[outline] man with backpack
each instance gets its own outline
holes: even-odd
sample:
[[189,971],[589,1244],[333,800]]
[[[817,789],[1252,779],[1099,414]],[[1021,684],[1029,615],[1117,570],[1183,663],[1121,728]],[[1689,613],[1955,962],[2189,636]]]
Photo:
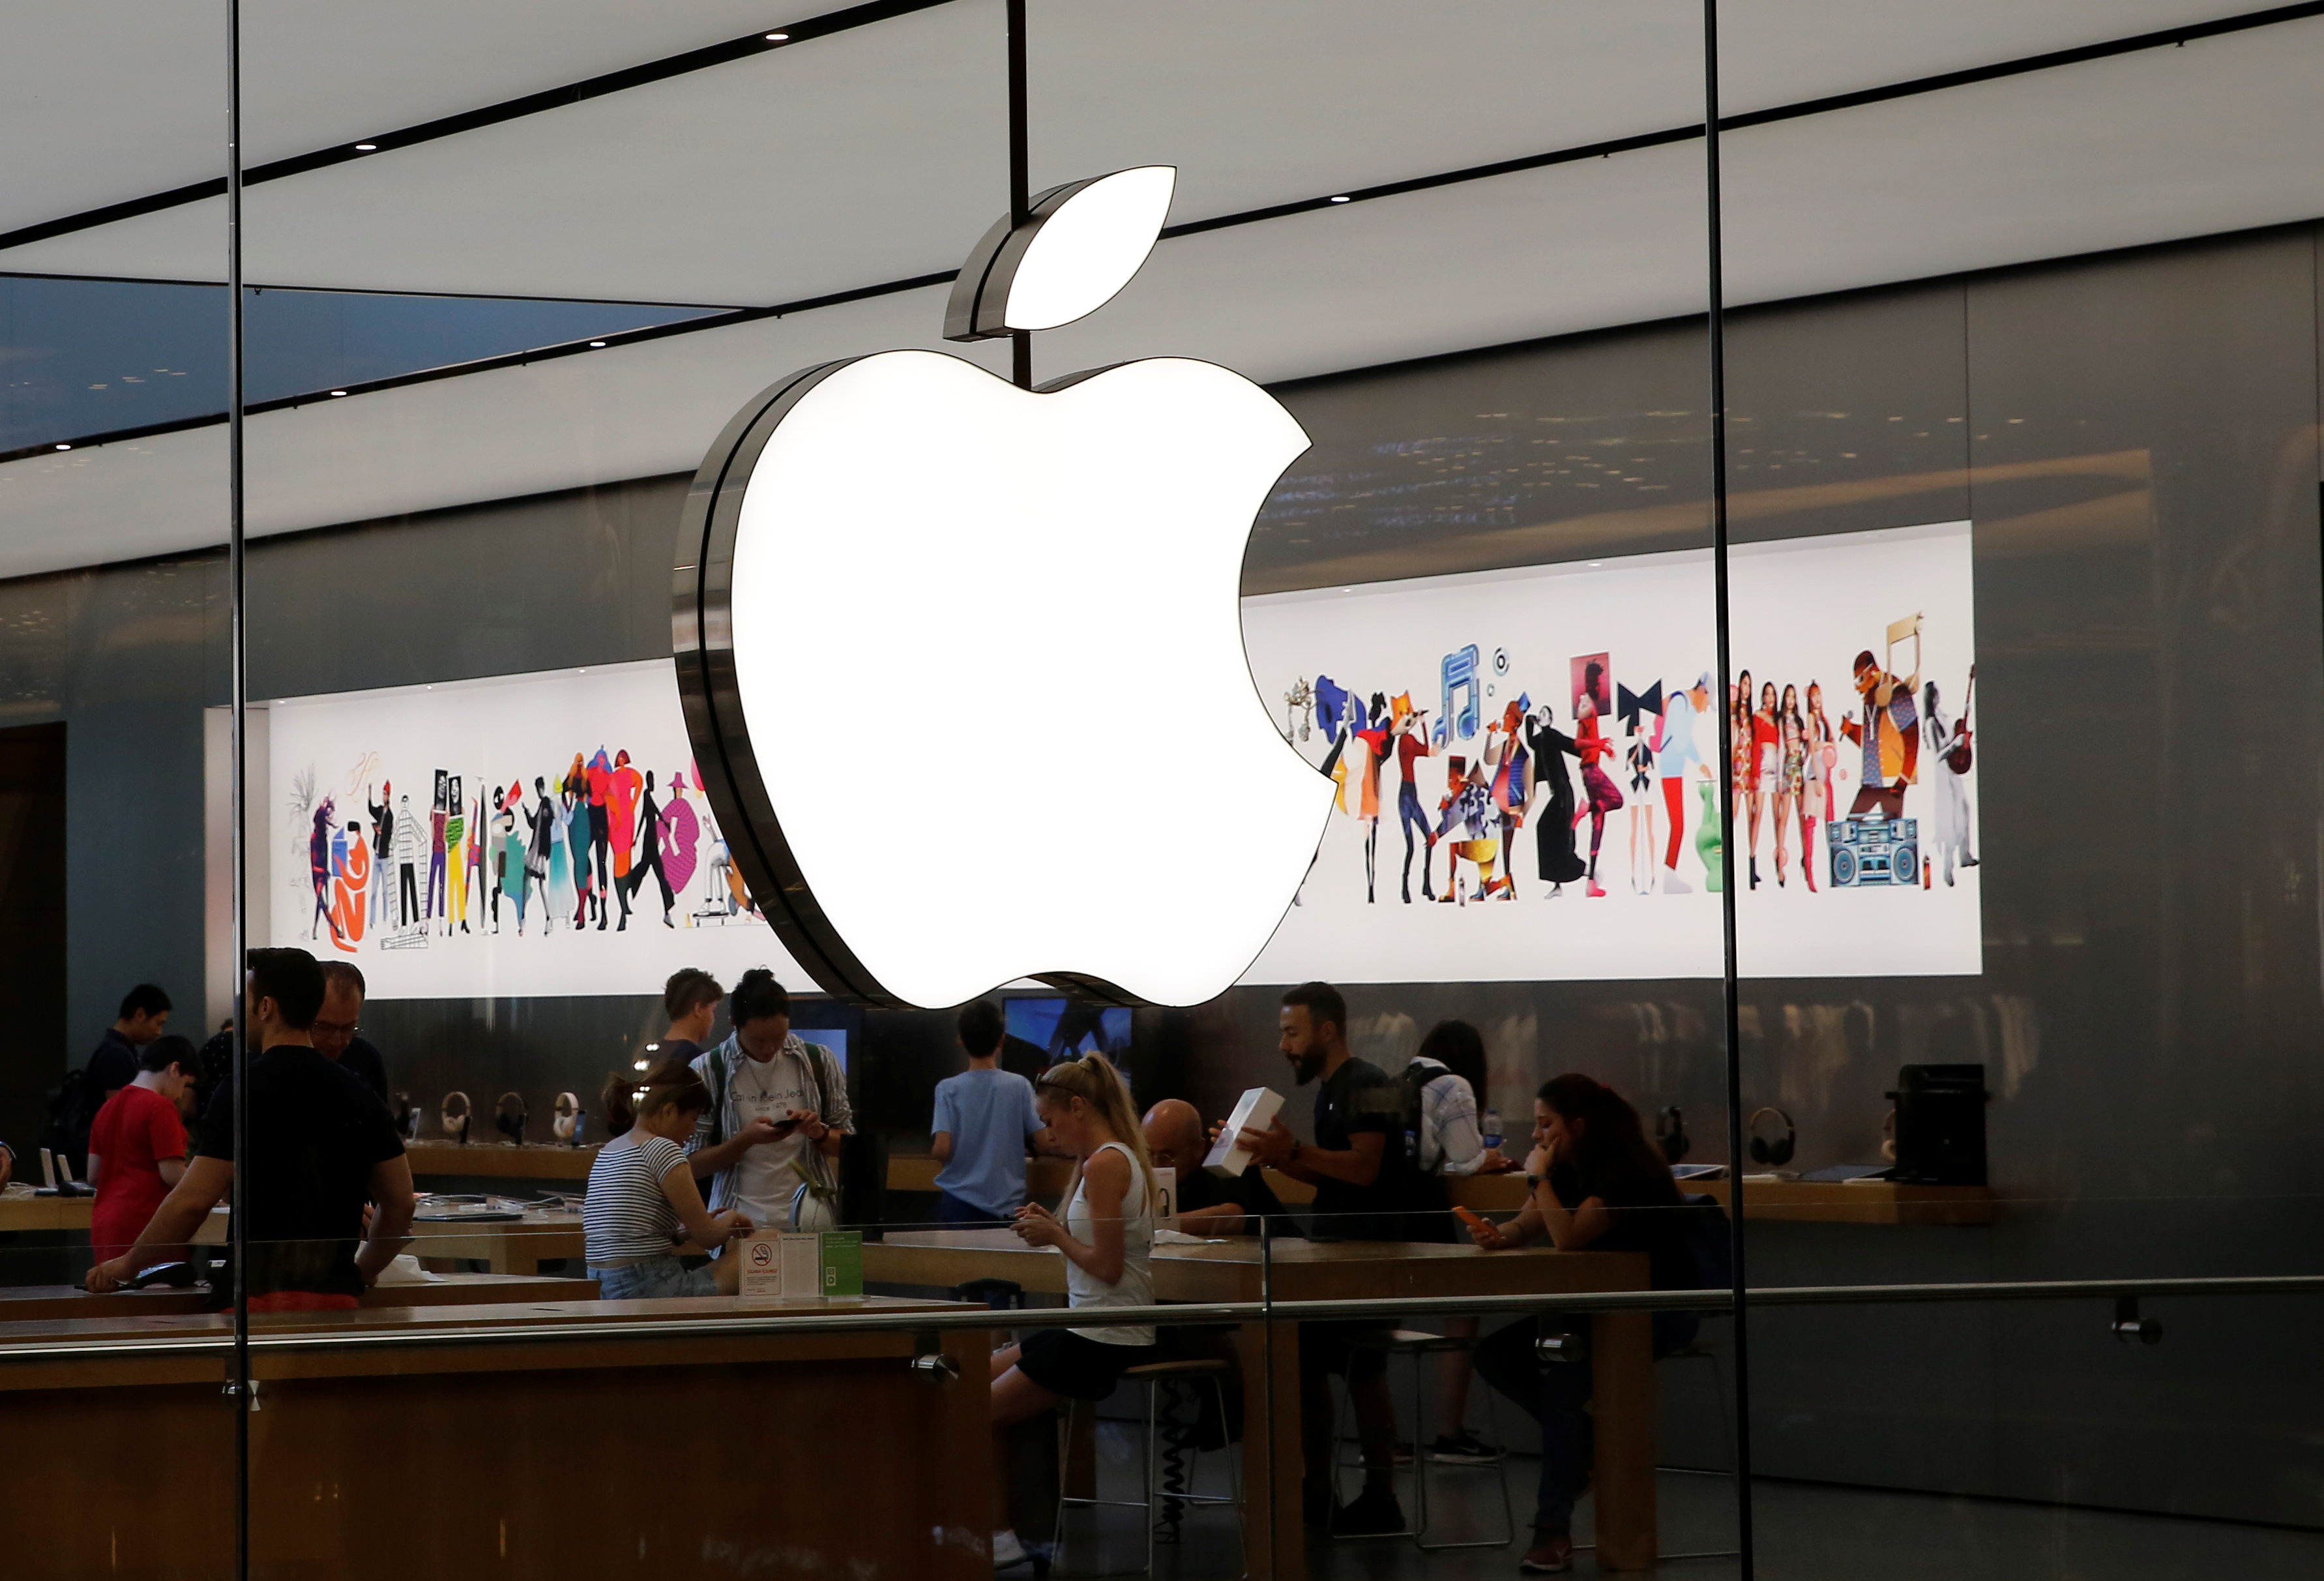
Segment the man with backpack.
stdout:
[[165,1032],[173,1004],[160,986],[148,983],[135,985],[122,1000],[115,1022],[106,1031],[84,1067],[68,1074],[51,1105],[41,1144],[67,1158],[75,1175],[85,1178],[89,1130],[106,1101],[137,1078],[142,1050]]

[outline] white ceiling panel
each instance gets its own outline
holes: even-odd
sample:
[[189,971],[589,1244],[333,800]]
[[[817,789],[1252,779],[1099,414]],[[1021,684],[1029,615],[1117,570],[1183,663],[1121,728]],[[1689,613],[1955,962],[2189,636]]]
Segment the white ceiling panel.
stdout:
[[1729,299],[1740,304],[2324,217],[2324,19],[2318,19],[1759,128],[1729,137],[1722,150]]
[[[1726,141],[1729,300],[1739,304],[2226,231],[2324,215],[2324,172],[2310,152],[2324,143],[2324,22],[2317,20],[1753,129]],[[1082,324],[1038,337],[1039,376],[1148,354],[1204,356],[1269,381],[1700,310],[1702,298],[1702,150],[1686,143],[1321,210],[1166,242],[1118,300]],[[259,416],[251,421],[253,531],[275,532],[688,468],[743,398],[793,367],[828,357],[936,341],[945,292],[928,291]],[[222,436],[214,430],[0,466],[0,576],[190,547],[222,536]],[[906,245],[863,221],[864,249]],[[947,225],[981,225],[964,208]]]
[[[468,110],[738,37],[844,5],[810,0],[243,0],[245,138],[250,163],[259,163]],[[0,50],[0,146],[10,150],[7,179],[0,183],[0,232],[222,175],[225,171],[225,5],[177,0],[76,0],[70,5],[12,4],[5,8],[5,50]]]
[[[734,411],[757,392],[800,366],[893,346],[939,346],[945,291],[927,289],[816,312],[254,415],[248,421],[246,531],[254,535],[694,468]],[[226,533],[224,429],[214,427],[0,465],[0,578],[221,544]],[[991,343],[964,354],[1005,371],[1006,345]]]
[[[248,199],[248,276],[278,284],[736,303],[785,300],[954,267],[1004,200],[1001,28],[998,0],[954,3],[770,54],[253,189]],[[1635,0],[1624,5],[1437,0],[1416,28],[1410,5],[1379,0],[1038,0],[1029,27],[1034,179],[1038,186],[1140,162],[1177,163],[1182,221],[1685,125],[1701,115],[1700,8],[1690,0]],[[1889,0],[1757,0],[1729,8],[1726,88],[1730,110],[1792,102],[2233,11],[2201,0],[1962,0],[1941,8]],[[188,208],[11,250],[0,264],[32,271],[221,278],[221,219],[217,206]],[[254,58],[251,92],[285,70],[286,120],[319,127],[335,81],[359,99],[408,63],[388,50],[375,75],[361,41],[446,25],[429,5],[386,7],[392,27],[325,5],[311,64]],[[309,147],[383,124],[346,118]],[[432,88],[427,115],[454,106]]]

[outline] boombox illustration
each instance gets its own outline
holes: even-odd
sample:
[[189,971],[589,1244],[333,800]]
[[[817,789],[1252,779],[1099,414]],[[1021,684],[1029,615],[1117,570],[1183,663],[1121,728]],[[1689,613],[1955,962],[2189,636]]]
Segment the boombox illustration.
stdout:
[[1827,823],[1830,883],[1833,888],[1917,885],[1921,878],[1916,818],[1888,819],[1874,817],[1852,817]]

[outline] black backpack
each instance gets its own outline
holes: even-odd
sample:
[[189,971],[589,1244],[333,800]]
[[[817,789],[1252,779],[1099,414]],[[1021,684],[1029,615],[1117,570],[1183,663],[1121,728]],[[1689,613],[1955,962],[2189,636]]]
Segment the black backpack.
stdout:
[[1431,1178],[1442,1172],[1443,1159],[1441,1155],[1434,1167],[1424,1169],[1420,1162],[1420,1142],[1425,1125],[1424,1089],[1432,1082],[1450,1071],[1442,1066],[1423,1066],[1416,1060],[1408,1063],[1396,1079],[1401,1119],[1394,1150],[1406,1174],[1416,1179]]
[[106,1095],[98,1090],[88,1067],[69,1070],[60,1086],[50,1096],[43,1125],[36,1145],[71,1160],[78,1173],[82,1167],[91,1126]]

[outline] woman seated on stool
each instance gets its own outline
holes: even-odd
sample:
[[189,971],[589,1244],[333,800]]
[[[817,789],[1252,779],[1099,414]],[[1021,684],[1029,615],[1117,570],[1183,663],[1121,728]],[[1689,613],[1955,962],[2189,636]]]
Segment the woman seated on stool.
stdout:
[[[1032,1246],[1054,1246],[1065,1256],[1068,1305],[1075,1310],[1150,1306],[1154,1300],[1150,1262],[1155,1223],[1154,1179],[1143,1134],[1121,1077],[1103,1055],[1094,1054],[1050,1067],[1035,1083],[1035,1105],[1055,1144],[1078,1160],[1062,1223],[1037,1203],[1019,1208],[1014,1231]],[[991,1411],[996,1482],[992,1555],[996,1568],[1012,1566],[1028,1558],[1008,1514],[1007,1428],[1074,1400],[1105,1399],[1126,1369],[1155,1359],[1153,1327],[1042,1327],[991,1356]]]
[[736,1293],[742,1258],[720,1257],[715,1265],[688,1270],[674,1253],[684,1239],[712,1252],[753,1228],[750,1220],[735,1210],[712,1216],[706,1209],[683,1144],[712,1102],[706,1085],[684,1061],[663,1061],[638,1082],[617,1076],[609,1079],[600,1103],[611,1126],[621,1133],[600,1148],[588,1177],[583,1211],[586,1269],[606,1300]]
[[[1655,1289],[1690,1288],[1695,1284],[1683,1200],[1667,1164],[1628,1102],[1591,1077],[1569,1073],[1542,1086],[1535,1104],[1535,1147],[1525,1165],[1531,1197],[1517,1216],[1504,1225],[1471,1228],[1471,1237],[1488,1251],[1521,1246],[1545,1233],[1560,1251],[1646,1252]],[[1528,1317],[1489,1337],[1476,1351],[1476,1369],[1489,1383],[1540,1423],[1543,1444],[1534,1544],[1519,1563],[1526,1573],[1560,1573],[1572,1568],[1571,1515],[1589,1460],[1589,1423],[1584,1409],[1591,1392],[1592,1370],[1587,1364],[1542,1363],[1535,1350],[1540,1322]],[[1689,1313],[1656,1313],[1655,1354],[1689,1343],[1696,1321]]]

